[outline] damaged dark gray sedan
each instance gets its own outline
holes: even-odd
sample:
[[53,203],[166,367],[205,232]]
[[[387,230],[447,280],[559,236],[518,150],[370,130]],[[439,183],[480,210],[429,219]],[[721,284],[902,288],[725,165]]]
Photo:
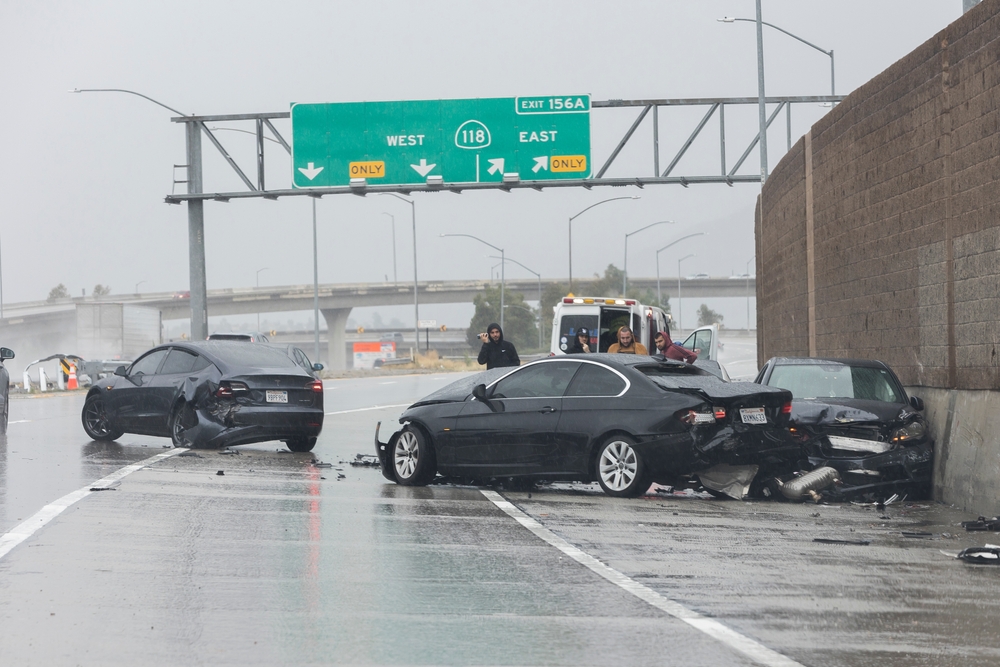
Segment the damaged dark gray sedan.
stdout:
[[789,391],[746,383],[727,383],[704,370],[678,361],[656,361],[646,356],[596,354],[545,359],[514,369],[498,368],[456,382],[411,405],[399,419],[403,427],[382,444],[375,435],[376,447],[384,477],[404,485],[428,485],[437,474],[471,480],[514,478],[535,481],[597,481],[608,495],[624,497],[635,496],[647,490],[652,482],[674,485],[683,479],[718,466],[765,465],[771,459],[797,458],[798,448],[786,430],[791,398]]
[[790,390],[793,395],[791,422],[794,436],[800,441],[810,466],[837,470],[837,480],[823,487],[823,494],[833,500],[854,499],[883,500],[893,494],[906,494],[911,498],[929,497],[931,485],[934,443],[922,412],[924,403],[917,397],[908,397],[894,372],[882,361],[861,359],[827,359],[780,357],[770,359],[761,370],[755,381],[764,385]]
[[96,383],[88,393],[82,414],[83,429],[93,440],[115,440],[125,433],[171,437],[174,445],[212,448],[275,440],[284,441],[290,450],[300,452],[311,451],[321,431],[324,417],[323,383],[280,351],[266,346],[227,341],[205,341],[165,344],[148,351],[128,367],[120,366],[114,376]]

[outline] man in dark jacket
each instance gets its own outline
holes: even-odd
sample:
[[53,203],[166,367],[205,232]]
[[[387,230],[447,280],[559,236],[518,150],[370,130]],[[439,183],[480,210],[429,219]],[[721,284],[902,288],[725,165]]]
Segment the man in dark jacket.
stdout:
[[590,340],[590,335],[588,329],[582,327],[577,330],[574,343],[570,348],[566,350],[566,354],[577,354],[590,353],[591,351],[589,344]]
[[658,332],[656,336],[655,341],[658,352],[652,356],[658,359],[670,359],[684,362],[690,364],[694,362],[697,358],[697,354],[692,352],[681,346],[676,344],[671,340],[669,330]]
[[479,337],[483,344],[478,356],[478,364],[486,364],[487,369],[502,367],[520,366],[520,361],[515,346],[508,341],[504,341],[502,331],[498,323],[491,323],[487,328],[487,333],[480,333]]

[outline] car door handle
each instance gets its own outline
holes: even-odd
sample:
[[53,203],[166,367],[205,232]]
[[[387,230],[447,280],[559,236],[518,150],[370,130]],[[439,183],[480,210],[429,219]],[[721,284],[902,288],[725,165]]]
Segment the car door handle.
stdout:
[[547,406],[537,411],[544,414],[547,413],[551,413],[556,412],[556,409],[550,406]]

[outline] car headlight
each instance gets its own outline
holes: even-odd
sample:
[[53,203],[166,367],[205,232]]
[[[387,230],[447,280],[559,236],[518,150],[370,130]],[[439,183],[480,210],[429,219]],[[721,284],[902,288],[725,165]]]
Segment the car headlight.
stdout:
[[895,430],[891,436],[892,443],[904,443],[923,438],[926,433],[926,429],[925,424],[921,421],[915,421]]

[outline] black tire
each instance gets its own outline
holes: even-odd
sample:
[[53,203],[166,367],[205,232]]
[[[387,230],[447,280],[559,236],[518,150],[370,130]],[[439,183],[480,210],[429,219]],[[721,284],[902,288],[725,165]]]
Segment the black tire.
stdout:
[[197,423],[196,418],[191,408],[185,403],[179,403],[171,413],[168,424],[170,431],[172,443],[175,447],[197,447],[197,445],[184,437],[184,432],[193,426]]
[[398,484],[408,486],[425,486],[433,479],[436,473],[436,460],[433,448],[430,444],[426,435],[419,428],[408,426],[401,432],[394,445],[391,452],[391,463],[396,480]]
[[300,438],[292,438],[285,441],[286,447],[293,452],[310,452],[315,446],[317,441],[317,437],[302,437]]
[[615,497],[636,497],[649,488],[648,477],[644,461],[635,448],[635,443],[626,436],[616,435],[609,438],[600,446],[596,462],[596,477],[605,494]]
[[108,441],[115,440],[122,436],[124,432],[113,427],[107,414],[103,397],[99,395],[93,395],[86,400],[81,416],[83,427],[87,435],[95,441]]

